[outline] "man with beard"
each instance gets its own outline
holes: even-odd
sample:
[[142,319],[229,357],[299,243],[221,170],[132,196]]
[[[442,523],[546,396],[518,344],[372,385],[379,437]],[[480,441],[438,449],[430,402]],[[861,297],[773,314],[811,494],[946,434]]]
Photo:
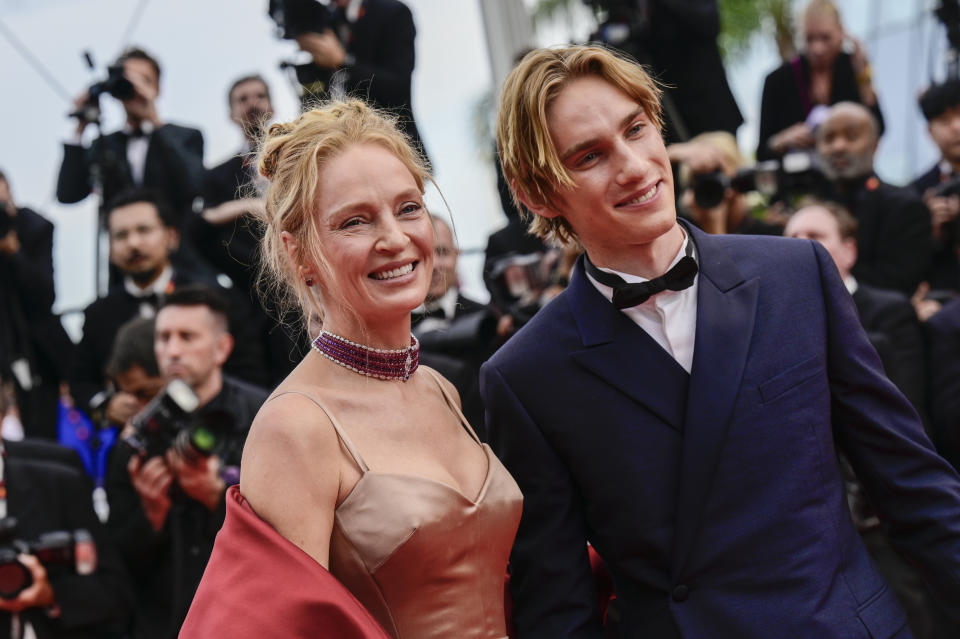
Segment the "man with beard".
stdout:
[[816,130],[816,149],[833,191],[832,198],[845,205],[858,221],[857,241],[859,256],[852,273],[861,282],[877,287],[897,290],[910,296],[929,270],[932,249],[930,215],[922,200],[912,189],[896,187],[882,182],[873,171],[873,162],[879,139],[879,126],[873,114],[863,105],[843,101],[831,107],[824,121]]

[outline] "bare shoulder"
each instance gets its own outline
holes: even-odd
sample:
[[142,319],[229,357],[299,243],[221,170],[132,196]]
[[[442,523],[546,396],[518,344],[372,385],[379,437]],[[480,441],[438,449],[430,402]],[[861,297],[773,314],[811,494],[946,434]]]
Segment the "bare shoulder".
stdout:
[[329,417],[318,405],[307,396],[298,392],[283,392],[273,396],[264,404],[251,427],[244,448],[241,464],[241,491],[255,512],[285,537],[326,566],[334,512],[339,490],[341,456],[338,438]]
[[[440,385],[449,396],[452,397],[458,407],[462,407],[461,399],[459,393],[454,384],[434,369],[428,366],[423,365],[419,367],[425,372],[433,374],[439,382]],[[428,384],[433,387],[434,383],[431,375]]]

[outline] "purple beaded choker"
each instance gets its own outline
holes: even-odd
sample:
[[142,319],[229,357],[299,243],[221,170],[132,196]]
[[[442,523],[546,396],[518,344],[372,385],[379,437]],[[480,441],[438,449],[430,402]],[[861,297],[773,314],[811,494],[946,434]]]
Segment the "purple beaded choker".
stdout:
[[420,343],[412,334],[410,347],[395,350],[377,349],[353,342],[327,331],[321,331],[311,345],[313,349],[328,359],[359,374],[380,379],[407,381],[419,365],[420,353]]

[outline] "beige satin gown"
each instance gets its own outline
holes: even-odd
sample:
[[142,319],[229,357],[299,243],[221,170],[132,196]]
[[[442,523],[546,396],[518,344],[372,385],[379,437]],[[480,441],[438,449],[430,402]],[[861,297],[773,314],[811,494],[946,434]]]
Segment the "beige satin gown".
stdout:
[[486,444],[481,443],[452,398],[437,380],[446,402],[487,457],[487,474],[478,494],[471,498],[442,482],[418,476],[371,471],[335,417],[311,396],[328,417],[363,475],[336,511],[330,547],[330,572],[347,587],[395,639],[499,639],[507,636],[504,612],[505,571],[522,512],[522,495],[515,481]]

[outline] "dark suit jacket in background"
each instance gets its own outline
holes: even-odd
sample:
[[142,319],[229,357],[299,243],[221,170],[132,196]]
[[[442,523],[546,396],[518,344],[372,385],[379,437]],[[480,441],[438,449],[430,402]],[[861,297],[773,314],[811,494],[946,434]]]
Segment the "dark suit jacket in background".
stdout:
[[[735,134],[743,119],[728,83],[722,59],[717,44],[720,24],[717,0],[653,0],[650,4],[651,18],[650,51],[655,72],[666,85],[666,92],[673,100],[690,137],[704,132],[721,130]],[[679,141],[676,127],[667,115],[666,140]]]
[[929,272],[933,249],[930,215],[926,206],[912,189],[887,184],[871,174],[860,180],[853,181],[827,196],[844,204],[858,222],[857,237],[858,257],[852,272],[858,281],[875,287],[896,290],[910,297]]
[[758,639],[772,636],[829,639],[909,637],[895,596],[874,567],[850,518],[835,449],[845,451],[882,517],[890,521],[893,543],[922,567],[933,585],[955,607],[960,605],[960,478],[933,450],[914,410],[884,375],[831,259],[819,243],[778,238],[706,235],[691,228],[699,263],[696,344],[690,375],[643,330],[599,294],[578,262],[569,287],[496,353],[480,372],[490,441],[525,494],[524,512],[510,565],[517,637],[602,637],[586,543],[588,539],[610,568],[622,614],[623,636]]
[[930,418],[932,426],[934,440],[940,452],[960,471],[960,299],[945,304],[942,309],[928,320],[925,326],[927,334],[927,353],[929,369],[928,377]]
[[[957,252],[960,247],[960,217],[942,227],[940,240],[935,241],[932,266],[927,278],[932,289],[937,289],[953,291],[960,291],[960,257]],[[922,198],[928,189],[934,188],[948,181],[956,180],[959,176],[954,174],[945,176],[940,171],[939,162],[929,170],[919,176],[909,186]]]
[[[157,190],[165,196],[180,219],[190,211],[193,199],[201,193],[203,176],[203,137],[199,130],[172,124],[164,124],[151,133],[145,164],[142,186]],[[57,200],[66,204],[78,202],[90,194],[94,185],[92,165],[99,160],[103,174],[103,191],[104,203],[108,203],[119,193],[134,186],[127,159],[127,135],[120,130],[105,136],[88,149],[77,145],[66,144],[57,184]]]
[[[5,477],[8,494],[8,514],[18,519],[17,537],[32,541],[43,533],[61,530],[85,529],[91,532],[97,545],[98,565],[95,574],[82,576],[50,568],[50,579],[61,614],[60,619],[52,619],[39,609],[28,610],[21,616],[33,626],[38,639],[80,639],[106,636],[106,628],[110,625],[118,627],[131,611],[132,601],[129,581],[115,550],[108,542],[94,513],[87,479],[81,472],[57,463],[21,457],[15,445],[6,460]],[[0,637],[9,637],[10,614],[0,611]]]
[[926,415],[926,377],[923,332],[915,311],[908,298],[897,292],[858,283],[853,299],[863,327],[871,343],[877,350],[886,373],[890,379],[911,403],[921,416]]
[[29,363],[35,386],[28,392],[16,384],[17,399],[27,436],[56,437],[57,400],[59,393],[59,382],[66,379],[71,368],[74,346],[51,308],[55,300],[53,257],[53,224],[36,212],[26,207],[19,209],[13,223],[20,245],[20,251],[12,256],[0,256],[0,367],[0,376],[7,377],[9,362],[23,356]]
[[[805,121],[813,105],[805,102],[798,85],[792,61],[787,61],[769,74],[764,82],[761,104],[759,142],[756,155],[758,161],[771,159],[777,156],[769,146],[770,138],[790,126]],[[861,99],[849,54],[841,51],[834,63],[832,84],[829,105],[846,101],[861,103]],[[810,71],[809,62],[802,54],[799,59],[801,83],[809,97]],[[878,121],[881,133],[884,129],[884,121],[878,102],[871,110]]]

